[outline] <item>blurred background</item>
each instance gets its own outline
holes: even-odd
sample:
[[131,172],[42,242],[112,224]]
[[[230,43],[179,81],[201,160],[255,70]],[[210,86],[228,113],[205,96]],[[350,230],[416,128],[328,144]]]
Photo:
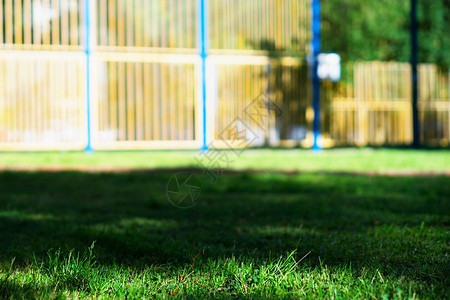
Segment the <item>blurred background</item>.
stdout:
[[[252,146],[293,147],[311,147],[313,143],[313,123],[314,117],[312,87],[312,69],[307,57],[312,54],[312,0],[263,0],[259,1],[209,0],[206,7],[200,7],[197,0],[1,0],[0,8],[0,150],[18,150],[142,149],[197,148],[215,141],[220,147],[221,134],[234,119],[240,118],[252,128],[258,126],[244,112],[262,92],[284,112],[280,115],[271,115],[261,135],[263,142]],[[321,52],[337,52],[341,58],[340,80],[322,80],[320,115],[322,146],[411,145],[413,138],[411,91],[410,1],[322,0]],[[418,97],[421,143],[430,146],[448,146],[450,134],[450,37],[446,32],[450,26],[450,4],[445,0],[419,2],[418,13],[419,34]]]

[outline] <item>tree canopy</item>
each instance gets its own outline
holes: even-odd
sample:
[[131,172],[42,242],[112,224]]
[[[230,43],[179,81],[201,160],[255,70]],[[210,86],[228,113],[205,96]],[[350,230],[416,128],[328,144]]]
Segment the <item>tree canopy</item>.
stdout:
[[[359,0],[322,0],[322,40],[323,52],[332,51],[340,53],[344,61],[365,60],[381,60],[408,61],[410,57],[410,0],[379,0],[375,1]],[[446,67],[450,66],[450,0],[418,0],[419,44],[419,62],[435,63]]]

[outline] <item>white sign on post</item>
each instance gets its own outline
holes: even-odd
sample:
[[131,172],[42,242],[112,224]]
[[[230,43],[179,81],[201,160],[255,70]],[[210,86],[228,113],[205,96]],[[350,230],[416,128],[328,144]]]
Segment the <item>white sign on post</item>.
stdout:
[[322,53],[318,55],[318,77],[322,80],[329,80],[333,82],[339,81],[341,76],[341,60],[340,56],[336,53]]

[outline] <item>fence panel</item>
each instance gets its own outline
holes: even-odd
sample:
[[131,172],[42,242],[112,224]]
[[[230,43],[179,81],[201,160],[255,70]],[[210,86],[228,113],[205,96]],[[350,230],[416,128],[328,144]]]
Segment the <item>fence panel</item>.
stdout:
[[276,125],[277,127],[277,135],[282,146],[296,146],[301,145],[307,147],[312,144],[312,136],[308,133],[312,128],[312,118],[308,118],[308,113],[311,109],[310,84],[307,65],[304,60],[285,58],[278,60],[272,60],[271,63],[269,89],[275,102],[283,113],[278,117]]
[[96,71],[96,77],[98,81],[98,88],[95,93],[97,101],[96,117],[98,125],[94,145],[97,148],[132,147],[178,147],[192,147],[197,144],[196,139],[198,139],[197,128],[198,111],[197,96],[197,69],[198,57],[186,55],[176,57],[160,55],[140,54],[109,53],[97,56]]
[[95,81],[94,100],[96,104],[95,117],[94,147],[98,149],[134,148],[193,148],[200,147],[197,79],[199,59],[197,55],[197,0],[180,1],[170,0],[96,0],[95,59]]
[[85,145],[85,124],[86,110],[84,98],[85,86],[84,74],[85,70],[85,63],[83,54],[52,52],[14,52],[0,52],[0,148],[6,149],[82,149]]
[[[343,79],[339,84],[324,83],[324,92],[325,112],[324,125],[325,131],[337,145],[406,145],[412,142],[411,72],[410,65],[406,63],[384,62],[357,62],[343,66]],[[421,64],[419,68],[419,105],[422,141],[427,144],[448,145],[449,137],[449,124],[450,104],[448,75],[439,70],[436,66],[428,64]]]
[[434,65],[428,64],[421,64],[419,68],[419,113],[421,124],[421,139],[432,145],[439,146],[444,146],[449,145],[450,135],[450,79],[449,72],[445,72]]
[[310,19],[309,0],[269,0],[253,1],[231,0],[209,0],[210,38],[210,42],[211,52],[216,54],[225,52],[230,53],[236,51],[266,51],[280,55],[293,54],[297,56],[306,54],[309,41],[310,41]]
[[82,29],[84,4],[83,0],[4,0],[0,2],[0,39],[1,49],[33,49],[48,50],[52,49],[71,50],[79,50],[82,41],[84,37],[84,33]]
[[[214,57],[211,62],[216,67],[211,80],[217,83],[212,92],[211,99],[214,104],[213,110],[214,114],[214,137],[219,144],[222,139],[230,138],[233,133],[225,133],[236,121],[243,123],[239,126],[246,126],[249,131],[257,135],[258,139],[251,144],[255,146],[270,145],[274,146],[285,145],[295,146],[307,138],[308,122],[306,118],[306,112],[308,107],[307,70],[304,62],[296,59],[269,59],[265,57],[250,57],[231,63],[226,58]],[[271,108],[264,108],[265,104],[271,105]],[[259,113],[261,116],[253,116],[252,113]],[[263,109],[267,112],[261,111],[261,105]]]
[[165,51],[190,52],[192,53],[196,51],[196,40],[197,0],[151,0],[96,0],[97,8],[97,42],[100,51],[158,51],[157,48],[161,48]]
[[[230,126],[248,126],[249,130],[259,136],[263,143],[266,136],[266,130],[263,130],[267,124],[258,124],[250,114],[249,109],[257,99],[261,93],[269,93],[268,88],[267,75],[269,63],[267,59],[263,58],[254,61],[253,64],[246,63],[240,64],[219,63],[216,65],[215,76],[211,76],[216,83],[216,94],[213,98],[215,103],[214,108],[214,136],[216,143],[225,140],[232,140],[232,133],[229,129]],[[241,139],[250,138],[242,136]]]
[[[216,0],[209,0],[209,40],[211,57],[209,62],[215,66],[209,84],[213,81],[210,94],[214,113],[214,121],[207,123],[213,125],[212,134],[217,144],[234,133],[223,134],[236,119],[244,123],[238,126],[248,126],[250,131],[257,133],[259,139],[252,145],[297,145],[301,142],[307,145],[310,138],[307,134],[308,128],[307,111],[309,106],[308,93],[308,78],[305,58],[310,38],[310,29],[309,0],[282,0],[243,1],[233,0],[226,1]],[[267,124],[257,124],[248,114],[246,110],[253,109],[252,105],[260,105],[257,98],[266,97],[275,104],[283,112],[281,116],[272,115],[263,122]]]

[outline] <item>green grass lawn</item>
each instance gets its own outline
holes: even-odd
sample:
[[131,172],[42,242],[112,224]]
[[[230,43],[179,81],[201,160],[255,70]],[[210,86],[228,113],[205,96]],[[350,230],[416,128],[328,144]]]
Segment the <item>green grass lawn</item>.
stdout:
[[[215,183],[204,177],[201,182],[202,194],[197,205],[191,209],[180,209],[171,205],[166,196],[166,186],[173,174],[169,172],[141,172],[105,173],[0,171],[0,298],[124,298],[167,298],[173,296],[183,298],[414,298],[449,298],[450,202],[450,176],[362,176],[309,172],[293,175],[262,172],[255,174],[246,173],[221,176]],[[237,169],[276,169],[308,171],[379,171],[392,170],[449,171],[449,156],[447,151],[369,150],[333,150],[317,154],[306,151],[282,150],[276,151],[246,151],[232,166]],[[98,153],[91,155],[80,153],[18,153],[0,154],[0,165],[7,168],[24,167],[104,167],[143,168],[193,166],[193,152],[157,152]]]
[[[240,157],[229,151],[229,156],[232,161],[229,167],[233,169],[271,169],[309,171],[385,171],[394,170],[437,171],[450,171],[450,152],[446,150],[409,150],[387,149],[344,149],[326,150],[320,153],[316,153],[309,150],[291,149],[287,150],[245,150]],[[32,168],[47,167],[88,168],[159,168],[190,167],[198,165],[195,158],[201,158],[197,151],[130,151],[126,152],[96,152],[92,154],[86,154],[82,152],[35,152],[31,153],[9,152],[0,153],[0,167],[7,167],[11,168],[18,167]]]

